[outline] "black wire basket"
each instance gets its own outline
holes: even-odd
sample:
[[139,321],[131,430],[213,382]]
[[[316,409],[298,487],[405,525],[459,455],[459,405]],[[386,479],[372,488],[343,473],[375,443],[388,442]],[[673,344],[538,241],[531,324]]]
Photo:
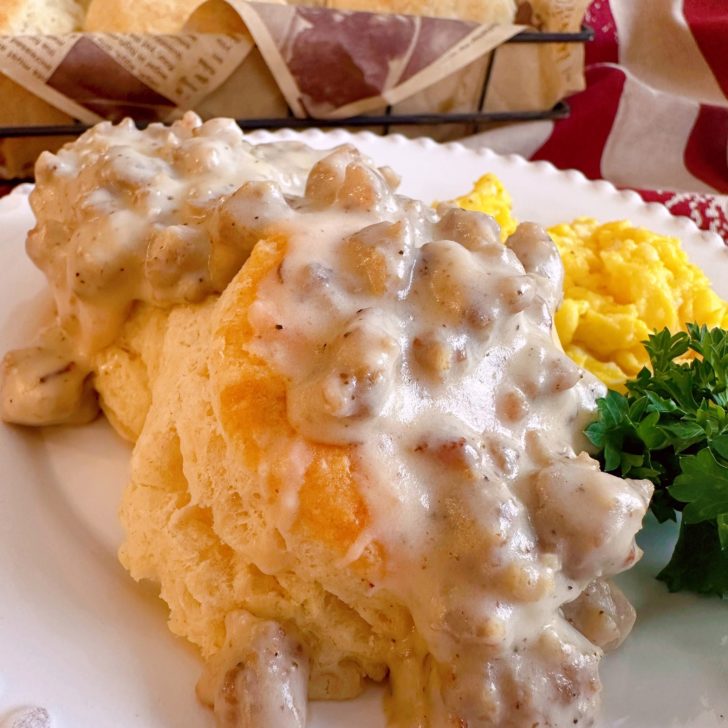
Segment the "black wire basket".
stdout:
[[[440,113],[404,114],[392,113],[390,106],[382,114],[357,116],[339,119],[325,119],[312,117],[300,118],[294,116],[290,109],[288,115],[274,118],[243,118],[235,120],[243,130],[285,128],[300,129],[312,127],[326,128],[339,127],[381,127],[385,135],[393,127],[412,125],[473,124],[473,131],[477,131],[481,124],[565,118],[569,115],[569,105],[564,101],[560,101],[550,109],[522,111],[504,111],[490,112],[481,110],[463,113]],[[91,126],[82,122],[64,125],[42,125],[0,126],[0,138],[15,138],[61,136],[77,136]],[[542,32],[534,30],[523,31],[509,39],[506,43],[584,43],[593,39],[594,33],[590,27],[583,25],[579,32]],[[486,100],[494,63],[498,47],[490,53],[481,88],[478,109],[483,109]],[[149,122],[140,120],[136,122],[139,128],[146,126]]]
[[[272,118],[255,118],[235,119],[240,128],[245,130],[264,129],[305,129],[310,127],[329,128],[374,128],[384,134],[403,126],[430,126],[462,124],[469,125],[473,134],[479,131],[483,125],[499,123],[548,119],[563,119],[569,115],[569,104],[565,101],[559,101],[553,108],[524,111],[482,111],[485,105],[498,47],[489,53],[479,97],[478,111],[462,113],[439,113],[407,114],[393,113],[391,107],[387,107],[383,114],[355,116],[341,119],[299,118],[289,109],[288,115]],[[0,126],[0,139],[14,139],[52,137],[72,137],[81,134],[93,125],[80,123],[45,125]],[[523,30],[505,43],[585,43],[593,39],[595,31],[583,24],[579,32],[567,33],[554,33],[535,30]],[[136,120],[139,129],[149,125],[150,121]],[[28,180],[24,177],[3,181],[14,183]]]

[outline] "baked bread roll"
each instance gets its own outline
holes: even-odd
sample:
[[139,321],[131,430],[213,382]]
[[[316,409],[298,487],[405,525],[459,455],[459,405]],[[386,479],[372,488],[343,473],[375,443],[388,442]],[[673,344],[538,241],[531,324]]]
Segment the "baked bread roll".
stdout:
[[122,0],[91,0],[83,26],[83,30],[90,32],[129,33],[174,33],[179,32],[194,9],[200,4],[202,0]]
[[0,4],[0,34],[10,35],[31,34],[61,34],[81,30],[86,3],[78,0],[3,0]]

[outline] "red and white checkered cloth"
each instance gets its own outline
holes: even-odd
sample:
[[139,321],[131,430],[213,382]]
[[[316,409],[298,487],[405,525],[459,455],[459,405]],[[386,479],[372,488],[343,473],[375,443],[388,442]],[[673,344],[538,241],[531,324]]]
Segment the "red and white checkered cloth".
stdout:
[[593,0],[585,19],[597,36],[586,48],[586,90],[570,98],[571,114],[566,120],[516,124],[469,138],[468,145],[487,145],[502,153],[516,152],[531,159],[548,160],[560,168],[579,168],[589,179],[604,178],[618,186],[636,189],[645,200],[663,202],[674,214],[690,216],[701,228],[720,233],[728,245],[728,0]]

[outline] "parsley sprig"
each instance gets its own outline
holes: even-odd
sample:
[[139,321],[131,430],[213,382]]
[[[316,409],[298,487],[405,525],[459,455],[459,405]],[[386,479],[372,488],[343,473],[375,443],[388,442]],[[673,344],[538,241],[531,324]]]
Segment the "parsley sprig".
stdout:
[[[691,324],[686,332],[672,334],[666,329],[650,336],[645,345],[652,369],[643,368],[634,380],[627,382],[627,395],[612,391],[598,401],[598,417],[586,430],[587,437],[598,448],[604,468],[625,477],[650,479],[656,487],[650,507],[659,521],[675,520],[678,512],[682,513],[679,538],[669,563],[657,576],[673,591],[689,590],[728,598],[728,331]],[[683,356],[694,351],[692,360]]]

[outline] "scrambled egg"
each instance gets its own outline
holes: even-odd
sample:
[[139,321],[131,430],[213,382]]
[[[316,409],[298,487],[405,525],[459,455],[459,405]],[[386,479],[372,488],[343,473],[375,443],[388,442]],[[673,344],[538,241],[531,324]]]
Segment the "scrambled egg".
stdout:
[[512,213],[512,198],[501,182],[495,175],[489,173],[480,177],[474,185],[473,189],[470,193],[459,198],[455,202],[464,209],[486,213],[494,218],[500,227],[501,231],[501,237],[503,241],[514,232],[518,224]]
[[[560,252],[565,269],[564,300],[556,315],[555,324],[564,349],[573,360],[596,375],[611,388],[624,390],[625,381],[634,377],[649,361],[643,342],[651,332],[667,327],[672,332],[685,329],[687,323],[693,322],[710,326],[728,327],[728,304],[717,296],[703,272],[689,261],[678,239],[657,234],[624,221],[600,224],[592,218],[580,218],[572,222],[552,226],[548,231]],[[487,174],[476,181],[472,192],[454,201],[466,209],[482,211],[493,216],[501,226],[503,240],[514,231],[517,223],[512,213],[512,199],[495,175]]]

